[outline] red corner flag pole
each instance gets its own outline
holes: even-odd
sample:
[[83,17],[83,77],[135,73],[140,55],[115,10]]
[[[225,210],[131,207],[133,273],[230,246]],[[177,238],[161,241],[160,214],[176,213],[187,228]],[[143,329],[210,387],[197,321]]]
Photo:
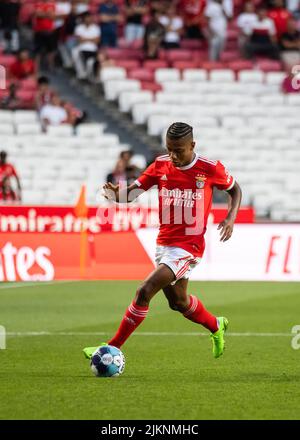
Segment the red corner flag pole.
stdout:
[[86,273],[86,267],[87,245],[87,226],[88,208],[86,202],[86,186],[82,185],[77,203],[74,208],[75,216],[82,220],[80,234],[80,278],[84,278]]

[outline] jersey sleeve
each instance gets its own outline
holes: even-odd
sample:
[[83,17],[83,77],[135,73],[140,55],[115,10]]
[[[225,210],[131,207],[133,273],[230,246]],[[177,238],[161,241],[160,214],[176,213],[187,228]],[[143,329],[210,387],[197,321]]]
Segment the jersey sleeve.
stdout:
[[154,161],[140,176],[135,182],[138,186],[139,187],[145,191],[146,191],[154,185],[158,184],[157,183],[156,167],[156,163]]
[[223,190],[227,191],[231,189],[234,185],[235,184],[235,180],[234,178],[219,160],[217,162],[215,170],[215,173],[212,180],[213,186],[217,187],[219,190]]

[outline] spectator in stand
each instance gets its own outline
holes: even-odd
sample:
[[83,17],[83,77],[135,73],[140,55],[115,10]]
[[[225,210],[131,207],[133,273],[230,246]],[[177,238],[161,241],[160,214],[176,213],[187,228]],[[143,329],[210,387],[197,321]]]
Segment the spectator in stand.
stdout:
[[212,61],[218,61],[223,50],[225,46],[226,41],[227,27],[227,17],[223,8],[222,0],[211,0],[205,9],[204,14],[207,19],[208,23],[209,54],[209,59]]
[[18,54],[16,61],[11,65],[10,70],[10,76],[14,79],[18,80],[27,79],[33,77],[35,77],[36,71],[36,66],[34,61],[31,57],[30,59],[29,51],[25,49],[21,49]]
[[248,41],[250,34],[251,36],[253,26],[255,25],[258,19],[257,15],[255,12],[255,7],[251,1],[247,1],[244,6],[244,10],[237,18],[237,25],[240,31],[239,38],[239,46],[242,54],[245,55],[244,48],[245,43]]
[[300,91],[300,69],[294,68],[298,66],[294,66],[294,67],[283,81],[282,86],[282,92],[287,94],[290,93],[299,93]]
[[284,3],[283,0],[274,0],[274,6],[268,13],[269,18],[271,18],[274,22],[276,30],[277,38],[280,39],[283,33],[287,32],[287,23],[289,19],[290,17],[291,19],[291,13],[284,7]]
[[4,51],[7,53],[16,53],[19,49],[19,32],[18,27],[19,23],[20,1],[18,0],[0,0],[0,35],[2,35],[4,42]]
[[146,26],[145,30],[144,43],[144,47],[145,55],[146,59],[157,59],[159,54],[159,50],[161,46],[165,33],[165,27],[160,23],[159,19],[160,15],[157,11],[153,11],[151,19]]
[[184,21],[185,27],[185,37],[189,39],[203,39],[202,27],[204,26],[204,9],[206,5],[206,0],[180,0],[178,6],[178,10],[182,13]]
[[55,7],[55,19],[54,26],[56,34],[57,41],[59,42],[63,35],[65,23],[72,10],[72,6],[70,1],[60,1],[56,0]]
[[115,168],[112,172],[107,175],[106,182],[109,183],[116,185],[120,184],[122,186],[127,181],[126,170],[126,166],[125,162],[121,159],[119,159],[116,164]]
[[[21,185],[19,177],[13,165],[7,162],[7,154],[5,151],[1,151],[0,154],[0,201],[21,201]],[[12,185],[12,178],[16,179],[17,187],[17,192],[14,191]]]
[[130,162],[133,156],[133,151],[131,150],[125,150],[121,152],[119,158],[123,161],[125,168],[130,165]]
[[15,110],[23,108],[22,107],[22,102],[17,96],[17,87],[16,83],[11,83],[9,86],[9,91],[8,95],[3,97],[0,104],[0,108],[11,110]]
[[274,21],[267,16],[267,10],[263,7],[258,10],[258,18],[257,22],[253,24],[251,33],[248,40],[244,46],[245,50],[246,57],[250,59],[254,58],[255,55],[264,55],[269,57],[273,59],[279,59],[279,52],[277,44],[276,31]]
[[42,0],[35,4],[35,11],[33,19],[34,40],[35,52],[37,56],[36,58],[37,64],[39,69],[41,63],[44,59],[44,54],[48,64],[48,68],[53,69],[54,67],[54,63],[57,46],[57,40],[55,30],[55,11],[56,9],[55,2],[46,0]]
[[92,74],[94,66],[97,56],[98,48],[100,41],[100,36],[101,34],[99,25],[95,24],[93,16],[89,13],[85,13],[83,16],[83,22],[75,27],[75,35],[79,44],[72,50],[72,55],[78,79],[86,79]]
[[281,37],[280,43],[281,47],[281,58],[288,70],[294,65],[300,64],[300,33],[297,28],[297,22],[292,18],[290,18],[287,25],[287,32],[283,33]]
[[122,16],[120,13],[119,9],[114,0],[105,0],[99,7],[100,20],[101,24],[101,45],[108,47],[117,47],[117,37],[118,25],[122,20]]
[[38,78],[38,89],[36,95],[36,108],[38,112],[42,109],[41,108],[50,103],[55,93],[54,92],[50,87],[49,81],[48,77],[42,76]]
[[164,39],[163,40],[163,44],[164,48],[168,49],[172,49],[179,48],[180,46],[181,37],[184,31],[184,25],[183,21],[181,17],[177,15],[176,10],[174,6],[170,6],[165,15],[160,16],[159,21],[164,27],[165,31]]
[[86,119],[87,115],[87,113],[73,106],[71,103],[62,101],[61,105],[65,110],[67,114],[67,122],[75,127],[81,123]]
[[68,117],[67,111],[63,108],[61,100],[58,95],[53,95],[50,103],[43,106],[40,113],[41,124],[43,129],[46,130],[49,125],[57,126],[69,122]]
[[144,35],[145,28],[143,22],[143,16],[147,15],[149,11],[146,0],[126,0],[125,5],[126,26],[125,27],[125,38],[127,42],[131,42],[142,39]]
[[73,68],[72,51],[76,46],[77,42],[76,36],[74,35],[77,24],[78,25],[81,15],[87,12],[86,7],[87,5],[83,4],[84,8],[74,0],[71,5],[71,9],[69,14],[65,19],[63,30],[63,38],[59,45],[59,50],[64,68]]

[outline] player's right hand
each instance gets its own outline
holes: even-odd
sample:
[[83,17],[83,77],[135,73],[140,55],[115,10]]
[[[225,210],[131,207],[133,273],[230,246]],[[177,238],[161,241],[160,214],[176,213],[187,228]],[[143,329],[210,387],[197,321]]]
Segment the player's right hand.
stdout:
[[119,185],[114,185],[110,182],[103,185],[103,196],[108,200],[113,201],[117,201],[117,197],[119,190]]

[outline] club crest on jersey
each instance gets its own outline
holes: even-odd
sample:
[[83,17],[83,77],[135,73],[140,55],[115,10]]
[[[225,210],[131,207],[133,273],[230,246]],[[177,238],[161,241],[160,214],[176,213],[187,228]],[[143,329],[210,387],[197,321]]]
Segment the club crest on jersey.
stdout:
[[196,186],[198,189],[202,189],[204,187],[206,179],[207,179],[204,175],[198,174],[195,176],[196,182]]

